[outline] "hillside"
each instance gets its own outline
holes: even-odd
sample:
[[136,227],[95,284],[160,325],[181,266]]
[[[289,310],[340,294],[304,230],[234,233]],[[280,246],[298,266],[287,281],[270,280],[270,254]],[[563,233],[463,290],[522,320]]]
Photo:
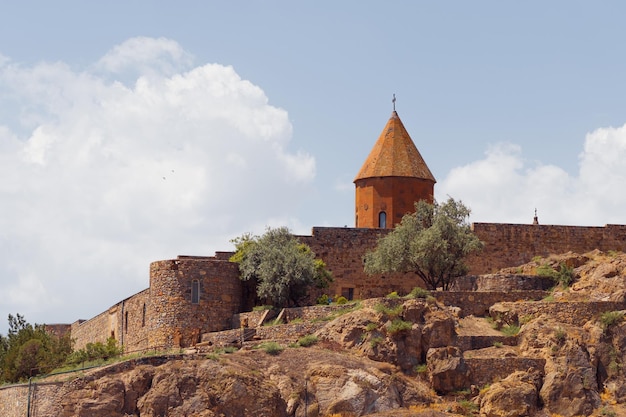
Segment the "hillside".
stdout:
[[[236,339],[231,347],[208,341],[183,354],[138,359],[95,370],[62,383],[35,386],[37,409],[33,416],[88,416],[92,417],[155,416],[363,416],[525,416],[626,415],[626,379],[623,368],[626,350],[625,295],[626,285],[626,254],[594,252],[583,254],[570,253],[539,260],[491,275],[465,278],[458,283],[457,292],[364,300],[313,323],[302,323],[302,319],[291,319],[286,323],[258,330],[241,345]],[[572,279],[571,284],[544,291],[547,279],[536,274]],[[8,390],[0,390],[0,414],[10,417],[21,413],[7,407]],[[205,340],[220,340],[217,335],[209,335]]]

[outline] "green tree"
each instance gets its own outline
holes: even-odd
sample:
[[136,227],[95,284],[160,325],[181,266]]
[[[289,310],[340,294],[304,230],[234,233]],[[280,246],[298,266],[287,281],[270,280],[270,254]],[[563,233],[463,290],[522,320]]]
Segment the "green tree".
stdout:
[[273,229],[269,227],[261,237],[246,234],[233,240],[237,250],[230,261],[239,263],[240,278],[245,281],[252,280],[256,281],[256,293],[259,298],[270,300],[276,306],[298,305],[306,295],[309,287],[314,285],[321,288],[327,287],[332,278],[323,261],[315,259],[315,255],[307,245],[303,244],[284,227]]
[[432,204],[422,201],[415,204],[415,212],[404,216],[400,224],[387,235],[380,239],[375,250],[366,254],[364,268],[366,273],[370,274],[390,272],[415,272],[431,291],[440,287],[447,290],[454,279],[466,273],[468,269],[463,260],[468,254],[480,250],[483,244],[471,230],[468,220],[470,211],[462,202],[449,198],[444,204]]
[[7,337],[0,336],[0,382],[15,382],[26,379],[37,374],[47,372],[64,363],[66,358],[71,352],[71,343],[69,335],[61,338],[47,333],[43,325],[32,325],[25,320],[22,315],[8,315],[9,329]]

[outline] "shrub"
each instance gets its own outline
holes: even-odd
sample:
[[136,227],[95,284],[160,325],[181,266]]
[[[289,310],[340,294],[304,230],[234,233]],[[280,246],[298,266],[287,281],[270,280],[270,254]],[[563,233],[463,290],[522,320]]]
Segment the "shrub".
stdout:
[[493,343],[493,346],[496,348],[501,348],[503,347],[503,343],[499,341],[497,341]]
[[384,339],[383,337],[379,336],[375,337],[373,337],[370,341],[370,345],[372,348],[376,348]]
[[318,339],[316,335],[311,334],[303,337],[298,340],[298,345],[304,347],[308,347],[316,343],[317,343]]
[[344,296],[339,296],[336,300],[336,304],[342,305],[347,303],[348,302],[347,298],[343,297]]
[[88,343],[85,348],[74,352],[67,358],[67,363],[72,364],[76,364],[87,361],[104,360],[121,355],[123,350],[117,345],[117,341],[111,337],[107,341],[106,345],[101,342],[92,343]]
[[604,330],[605,330],[623,320],[624,316],[624,311],[611,311],[609,312],[605,312],[601,314],[600,318],[600,322]]
[[430,296],[430,292],[427,290],[420,287],[416,287],[411,290],[411,291],[405,298],[413,299],[418,298],[426,298]]
[[394,299],[398,299],[399,297],[398,293],[395,291],[394,291],[390,293],[385,297],[387,298]]
[[502,327],[501,332],[507,336],[514,336],[518,334],[520,329],[520,327],[516,325],[506,325]]
[[557,273],[556,272],[549,264],[542,264],[536,269],[536,273],[538,276],[545,277],[554,278]]
[[378,324],[374,322],[369,322],[366,326],[366,331],[370,332],[376,330],[378,328]]
[[560,263],[559,269],[554,278],[557,283],[564,287],[568,287],[572,282],[574,277],[573,272],[573,268],[569,267],[565,263]]
[[428,370],[427,364],[419,364],[415,366],[414,369],[416,373],[421,374],[426,373]]
[[387,307],[385,304],[379,303],[374,306],[374,310],[379,313],[392,317],[396,317],[400,315],[401,314],[403,309],[403,305],[399,304],[394,307]]
[[330,304],[329,300],[329,296],[327,294],[323,294],[323,295],[316,299],[318,305],[326,305]]
[[568,287],[572,283],[574,275],[573,274],[573,268],[568,267],[565,263],[560,263],[557,270],[556,270],[548,264],[543,264],[539,266],[536,270],[537,276],[547,277],[551,278],[555,283],[560,285],[564,287]]
[[399,318],[395,318],[387,327],[387,331],[391,334],[394,334],[409,330],[412,328],[412,323],[410,322],[405,321]]
[[561,343],[565,341],[567,333],[566,332],[564,328],[560,326],[559,326],[555,329],[554,334],[555,338],[558,343]]
[[277,355],[281,353],[284,349],[281,345],[276,342],[270,341],[272,342],[267,342],[260,345],[260,348],[264,350],[267,354],[273,355]]
[[253,311],[262,311],[274,309],[272,305],[262,305],[260,306],[255,306],[253,307]]

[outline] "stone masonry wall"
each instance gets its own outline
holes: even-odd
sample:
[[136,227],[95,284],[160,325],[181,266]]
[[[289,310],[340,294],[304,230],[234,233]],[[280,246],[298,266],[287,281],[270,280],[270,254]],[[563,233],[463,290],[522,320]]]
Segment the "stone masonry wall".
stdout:
[[[63,385],[63,382],[54,382],[50,383],[33,383],[30,392],[30,417],[39,417],[58,416],[62,411],[59,405],[58,397]],[[23,417],[28,415],[28,401],[29,389],[28,384],[23,384],[0,388],[0,416],[7,417]]]
[[[186,347],[199,343],[202,333],[229,329],[232,315],[240,311],[242,288],[237,264],[213,258],[201,257],[182,257],[178,259],[153,262],[150,266],[150,304],[148,308],[149,347]],[[196,305],[191,301],[193,281],[199,282],[199,301]]]
[[114,305],[104,312],[86,321],[77,321],[71,325],[71,337],[74,341],[74,350],[83,349],[87,343],[102,342],[104,345],[109,337],[115,338],[119,346],[123,347],[126,352],[130,352],[147,348],[147,329],[145,328],[144,305],[147,307],[149,291],[146,289]]
[[[570,251],[583,253],[597,249],[605,251],[614,250],[626,251],[626,225],[609,225],[602,227],[559,226],[549,225],[480,223],[474,223],[471,228],[485,245],[483,251],[466,259],[472,275],[492,273],[502,268],[520,265],[530,261],[537,255],[544,256],[563,253]],[[355,300],[383,296],[394,290],[400,293],[407,293],[416,286],[423,285],[415,274],[387,274],[368,276],[363,271],[363,255],[374,249],[379,238],[385,235],[389,230],[358,228],[313,227],[311,236],[300,236],[301,241],[309,245],[318,258],[323,259],[329,270],[333,272],[334,281],[329,288],[322,291],[332,296],[341,295],[343,289],[353,288]]]
[[74,341],[74,350],[84,349],[87,343],[95,343],[99,342],[105,344],[109,337],[113,337],[117,339],[119,336],[119,317],[118,313],[121,303],[118,303],[96,316],[86,321],[79,320],[71,324],[71,337]]
[[363,272],[363,257],[365,253],[375,248],[378,239],[389,230],[358,228],[340,228],[314,227],[311,236],[299,236],[302,242],[308,244],[315,255],[326,263],[328,269],[332,272],[334,280],[330,287],[321,291],[333,296],[342,295],[344,289],[353,288],[353,299],[364,299],[384,296],[393,291],[403,294],[410,292],[415,286],[424,286],[421,280],[415,273],[401,274],[378,274],[370,276]]
[[535,369],[544,375],[545,360],[537,358],[507,357],[506,358],[466,358],[465,361],[470,371],[470,376],[471,384],[480,387],[490,384],[505,378],[512,373],[519,370]]
[[539,315],[545,315],[561,323],[577,326],[582,326],[588,321],[594,318],[599,318],[601,313],[609,311],[620,311],[626,308],[626,302],[601,301],[591,302],[559,302],[537,301],[535,302],[504,302],[493,305],[490,309],[490,316],[496,320],[506,324],[517,324],[521,321],[524,321],[524,317],[531,317],[535,318]]
[[584,253],[596,249],[607,251],[611,250],[626,251],[626,225],[608,225],[601,227],[509,224],[487,223],[474,223],[471,228],[485,245],[484,249],[480,254],[469,257],[470,273],[477,274],[492,273],[502,268],[520,265],[531,261],[533,257],[570,252]]
[[497,303],[506,301],[511,302],[526,300],[540,300],[546,296],[547,292],[539,290],[532,290],[528,291],[513,291],[505,293],[501,292],[446,291],[436,291],[431,293],[437,300],[447,306],[460,307],[459,317],[465,317],[470,315],[479,316],[485,316],[489,315],[489,308],[493,305]]

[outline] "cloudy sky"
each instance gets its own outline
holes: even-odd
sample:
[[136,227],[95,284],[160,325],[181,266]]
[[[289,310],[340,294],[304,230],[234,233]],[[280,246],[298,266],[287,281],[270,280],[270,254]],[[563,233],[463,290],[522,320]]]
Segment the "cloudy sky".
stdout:
[[61,0],[54,2],[11,2],[0,7],[0,333],[6,334],[8,313],[21,313],[31,322],[68,323],[97,314],[120,300],[147,287],[149,262],[183,254],[210,255],[216,250],[232,250],[229,240],[245,232],[262,233],[265,227],[285,225],[298,233],[309,233],[312,226],[353,226],[354,178],[389,117],[395,92],[397,111],[437,180],[436,197],[461,199],[473,209],[472,222],[530,222],[536,207],[542,224],[600,225],[626,222],[626,61],[624,57],[626,5],[618,2],[546,1],[515,2],[417,1],[411,2],[333,1],[299,2],[147,1],[86,3]]

